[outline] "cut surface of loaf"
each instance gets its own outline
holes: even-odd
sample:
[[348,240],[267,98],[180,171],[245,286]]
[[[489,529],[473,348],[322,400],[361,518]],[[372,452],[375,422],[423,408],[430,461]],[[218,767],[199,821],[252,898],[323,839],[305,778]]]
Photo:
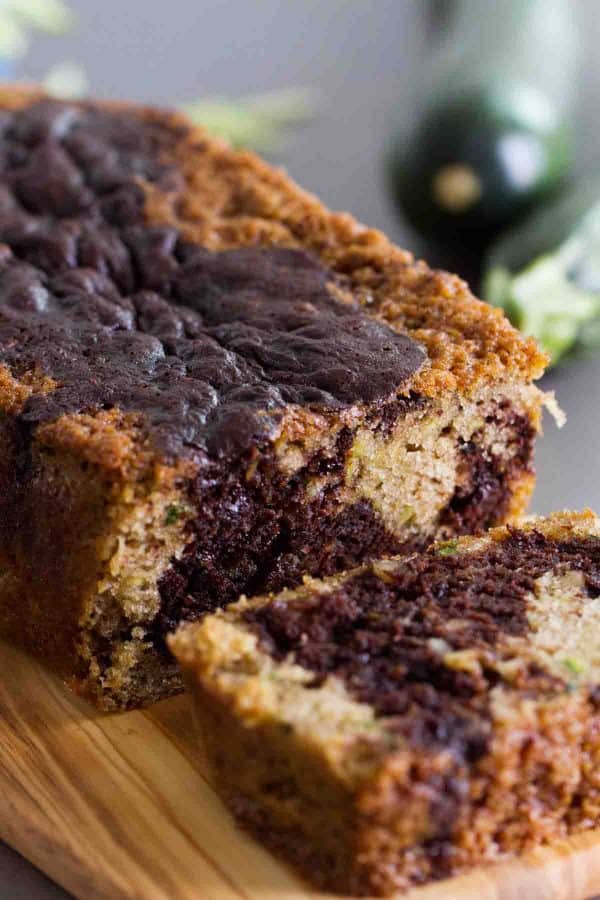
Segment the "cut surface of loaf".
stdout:
[[138,705],[181,689],[180,676],[165,647],[164,636],[178,624],[247,594],[293,586],[306,573],[325,576],[373,557],[421,547],[432,539],[486,528],[522,511],[533,485],[532,453],[543,397],[532,382],[542,372],[544,357],[497,312],[474,299],[459,278],[429,269],[348,215],[332,213],[283,174],[249,153],[235,152],[176,114],[129,105],[51,101],[32,88],[3,87],[0,91],[0,633],[24,644],[53,664],[73,685],[107,708]]
[[206,748],[221,792],[240,820],[327,889],[364,895],[384,894],[455,874],[599,824],[600,805],[600,521],[591,513],[560,513],[519,526],[497,527],[484,536],[442,542],[410,557],[377,561],[326,580],[307,579],[302,587],[273,596],[244,600],[177,632],[169,641],[189,680]]

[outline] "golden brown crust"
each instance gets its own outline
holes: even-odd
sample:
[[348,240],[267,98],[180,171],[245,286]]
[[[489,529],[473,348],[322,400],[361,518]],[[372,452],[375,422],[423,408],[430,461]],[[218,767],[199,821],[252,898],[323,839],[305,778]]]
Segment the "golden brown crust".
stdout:
[[[426,346],[431,368],[417,375],[410,387],[433,397],[448,390],[468,393],[484,383],[540,377],[548,359],[533,340],[524,338],[512,327],[502,312],[475,299],[462,279],[442,271],[432,271],[423,261],[415,261],[411,254],[394,246],[381,232],[361,225],[350,214],[330,212],[319,200],[297,186],[283,171],[272,168],[251,152],[234,152],[222,142],[210,138],[203,129],[192,127],[184,134],[175,154],[185,178],[185,188],[168,196],[147,186],[147,221],[178,225],[189,240],[216,250],[256,243],[300,246],[317,253],[332,270],[348,276],[355,291],[369,311]],[[172,121],[185,125],[185,119],[177,116]]]
[[141,427],[138,415],[114,409],[93,414],[69,415],[39,427],[36,432],[36,438],[42,445],[59,448],[111,474],[113,478],[128,481],[137,481],[150,478],[157,484],[193,473],[194,467],[190,461],[181,460],[176,465],[166,465],[156,458],[154,450],[150,447]]
[[[598,516],[592,509],[587,507],[580,511],[564,510],[558,510],[547,516],[528,516],[517,523],[522,531],[537,530],[553,541],[565,541],[575,537],[581,537],[591,534],[597,534],[600,524]],[[474,538],[467,536],[458,539],[458,546],[467,549],[471,546],[480,546],[482,541],[502,541],[509,535],[509,526],[500,525],[489,529],[483,537]]]
[[15,378],[6,366],[0,364],[0,414],[10,414],[18,411],[29,397],[34,394],[50,392],[55,386],[55,381],[39,372],[29,372],[19,379]]

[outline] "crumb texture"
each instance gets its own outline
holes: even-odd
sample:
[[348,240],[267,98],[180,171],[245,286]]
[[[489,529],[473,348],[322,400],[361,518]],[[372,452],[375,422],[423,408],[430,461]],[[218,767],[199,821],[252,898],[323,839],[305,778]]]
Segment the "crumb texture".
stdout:
[[410,397],[405,408],[396,404],[380,418],[374,412],[372,421],[357,428],[342,427],[332,443],[313,454],[300,453],[301,462],[292,474],[282,470],[279,459],[264,451],[254,464],[249,457],[240,466],[204,466],[191,487],[192,505],[200,511],[188,528],[194,536],[179,559],[161,580],[162,610],[154,625],[158,637],[175,629],[178,623],[233,601],[242,593],[250,596],[298,584],[306,573],[322,576],[349,569],[369,558],[424,549],[434,538],[479,531],[507,517],[517,483],[532,478],[531,464],[535,431],[526,415],[516,413],[516,403],[487,398],[478,404],[431,409]]
[[[600,522],[590,512],[557,514],[516,527],[495,528],[483,536],[447,541],[407,558],[380,560],[352,572],[268,597],[245,600],[178,633],[171,643],[196,693],[198,713],[221,790],[236,814],[268,843],[301,866],[312,879],[330,889],[364,895],[392,893],[518,853],[596,825],[600,819],[596,766],[600,755],[598,601],[600,594]],[[239,746],[223,749],[232,728],[239,736]]]
[[[461,742],[460,753],[470,760],[485,750],[485,736],[489,734],[488,713],[491,691],[499,677],[494,667],[460,665],[461,654],[494,652],[507,636],[524,636],[529,630],[528,597],[535,593],[537,580],[548,573],[579,572],[589,599],[600,595],[600,541],[593,537],[556,542],[539,532],[510,530],[505,540],[485,547],[482,551],[463,554],[450,543],[399,564],[375,563],[365,571],[344,581],[336,591],[297,602],[277,601],[248,610],[245,619],[259,634],[263,648],[278,659],[292,658],[297,664],[314,673],[317,684],[332,675],[342,679],[349,691],[361,702],[371,704],[379,716],[394,717],[394,727],[412,741],[447,746]],[[522,674],[524,689],[554,689],[554,677],[538,671],[537,664]],[[563,681],[568,681],[568,670],[563,669]]]

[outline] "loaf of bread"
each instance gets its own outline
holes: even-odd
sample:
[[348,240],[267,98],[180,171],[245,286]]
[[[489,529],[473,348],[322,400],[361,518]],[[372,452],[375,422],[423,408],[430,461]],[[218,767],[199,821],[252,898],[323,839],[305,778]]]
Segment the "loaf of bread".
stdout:
[[407,557],[377,561],[322,581],[307,578],[303,586],[277,595],[242,601],[178,631],[170,642],[187,676],[219,790],[243,823],[303,868],[308,876],[329,889],[361,895],[384,894],[460,872],[599,824],[600,808],[600,520],[588,512],[558,514],[517,527],[496,527],[484,536],[448,541]]
[[0,88],[0,634],[27,646],[56,668],[72,685],[106,708],[128,707],[158,699],[182,688],[178,671],[165,647],[165,635],[179,624],[247,594],[276,590],[299,583],[303,575],[327,576],[377,556],[422,548],[431,540],[483,529],[522,511],[533,485],[532,454],[543,397],[533,383],[545,361],[533,343],[521,337],[499,312],[474,299],[459,278],[432,270],[347,214],[336,214],[251,153],[235,152],[176,114],[128,105],[50,101],[34,89]]

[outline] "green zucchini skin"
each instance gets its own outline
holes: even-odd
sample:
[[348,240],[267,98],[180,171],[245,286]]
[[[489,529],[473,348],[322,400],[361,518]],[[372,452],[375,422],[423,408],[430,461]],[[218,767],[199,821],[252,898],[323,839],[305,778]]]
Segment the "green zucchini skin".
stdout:
[[600,176],[590,176],[567,184],[556,197],[542,204],[519,224],[503,233],[490,247],[486,255],[484,268],[485,272],[500,268],[507,271],[511,275],[516,275],[539,257],[554,253],[581,228],[585,221],[600,205]]
[[553,364],[577,351],[596,352],[600,349],[600,176],[584,179],[565,190],[556,198],[540,206],[520,224],[500,237],[490,248],[485,261],[482,288],[484,299],[503,308],[513,323],[525,333],[534,336],[551,357]]
[[423,235],[445,244],[478,249],[485,247],[502,228],[519,218],[539,200],[548,196],[560,186],[569,171],[571,156],[570,130],[544,95],[534,88],[518,84],[495,84],[443,100],[427,113],[407,143],[398,139],[392,147],[388,159],[388,174],[395,202],[413,227]]

